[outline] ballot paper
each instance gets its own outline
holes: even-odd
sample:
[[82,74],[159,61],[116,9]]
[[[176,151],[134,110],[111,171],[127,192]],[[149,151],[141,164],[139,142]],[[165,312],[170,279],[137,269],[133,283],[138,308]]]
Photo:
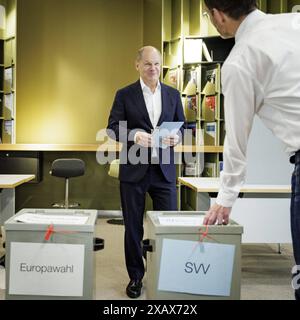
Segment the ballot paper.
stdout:
[[155,129],[153,133],[153,137],[154,143],[156,148],[162,148],[164,149],[168,147],[168,145],[164,144],[162,140],[166,137],[176,135],[184,123],[185,122],[163,122],[160,126]]
[[88,216],[69,215],[37,214],[27,213],[25,213],[15,218],[14,220],[19,222],[37,224],[50,224],[69,225],[81,225],[86,223],[88,219]]
[[160,216],[158,217],[160,224],[160,225],[171,226],[202,226],[203,224],[204,216]]

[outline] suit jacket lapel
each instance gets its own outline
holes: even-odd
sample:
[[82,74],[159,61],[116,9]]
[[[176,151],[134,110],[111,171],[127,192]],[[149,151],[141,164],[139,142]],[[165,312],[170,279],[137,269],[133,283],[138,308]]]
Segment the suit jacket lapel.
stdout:
[[138,80],[135,84],[133,88],[133,95],[137,109],[143,116],[144,119],[151,128],[153,128],[147,109],[144,98],[140,83],[140,80]]

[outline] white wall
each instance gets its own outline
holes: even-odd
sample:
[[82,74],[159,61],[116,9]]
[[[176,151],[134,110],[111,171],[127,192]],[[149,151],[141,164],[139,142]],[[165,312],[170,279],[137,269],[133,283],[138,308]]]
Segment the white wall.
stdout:
[[248,165],[246,183],[253,184],[290,184],[291,175],[294,167],[289,162],[289,156],[285,153],[283,144],[267,129],[259,118],[255,116],[254,126],[251,133],[248,146]]

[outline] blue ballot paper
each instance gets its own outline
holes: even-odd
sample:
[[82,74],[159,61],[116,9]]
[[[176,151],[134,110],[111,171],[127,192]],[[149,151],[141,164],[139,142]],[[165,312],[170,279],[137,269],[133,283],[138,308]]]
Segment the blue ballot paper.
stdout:
[[157,147],[165,149],[169,146],[165,144],[162,141],[164,138],[169,136],[176,135],[184,123],[185,122],[163,122],[160,127],[156,127],[153,133],[154,143],[154,147],[159,148]]

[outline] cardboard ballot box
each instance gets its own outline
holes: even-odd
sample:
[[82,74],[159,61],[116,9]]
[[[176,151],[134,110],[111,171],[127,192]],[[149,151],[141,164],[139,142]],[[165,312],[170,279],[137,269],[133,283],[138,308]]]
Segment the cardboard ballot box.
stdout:
[[229,300],[240,299],[241,265],[241,236],[244,228],[231,220],[228,226],[203,226],[204,212],[157,212],[147,212],[147,231],[149,238],[145,241],[147,254],[146,271],[147,282],[146,289],[146,299],[165,299],[174,300],[178,299]]
[[6,299],[92,299],[94,286],[94,257],[93,246],[94,232],[97,215],[97,210],[47,209],[24,209],[5,222],[6,238]]

